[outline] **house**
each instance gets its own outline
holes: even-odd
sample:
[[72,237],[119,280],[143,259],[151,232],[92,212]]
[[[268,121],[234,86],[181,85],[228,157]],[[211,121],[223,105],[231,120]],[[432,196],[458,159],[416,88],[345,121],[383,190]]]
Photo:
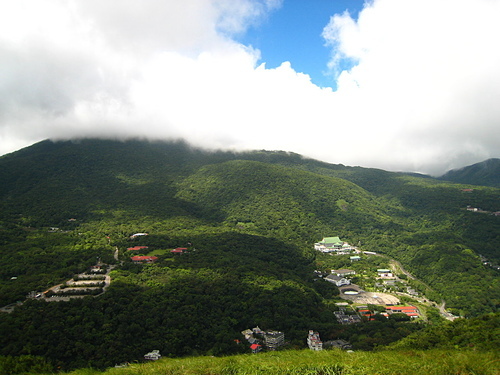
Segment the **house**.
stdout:
[[372,255],[377,255],[377,253],[375,252],[367,251],[363,251],[363,254]]
[[418,293],[415,289],[408,287],[407,288],[407,292],[409,295],[416,296],[418,295]]
[[159,350],[154,350],[144,355],[144,359],[148,360],[152,360],[155,361],[160,359],[161,357]]
[[257,326],[253,328],[252,331],[255,334],[259,334],[263,335],[265,332],[261,329],[259,329],[261,328]]
[[148,246],[133,246],[135,247],[131,247],[127,248],[127,251],[137,251],[145,249],[148,249]]
[[358,261],[362,258],[359,256],[351,256],[350,259],[351,262],[356,261]]
[[393,279],[389,279],[391,280],[384,280],[383,283],[384,285],[391,286],[395,286],[397,282],[397,280]]
[[359,323],[361,322],[361,318],[356,314],[347,314],[345,309],[341,308],[339,311],[335,311],[334,314],[337,320],[340,324],[352,324]]
[[89,272],[92,273],[104,273],[106,272],[106,268],[105,265],[98,265],[100,264],[91,266]]
[[345,269],[340,269],[338,270],[331,270],[331,273],[334,274],[338,276],[344,277],[350,275],[354,275],[357,273],[353,270]]
[[158,259],[158,257],[154,256],[134,256],[129,258],[135,263],[153,263],[157,261]]
[[243,336],[244,336],[246,340],[248,340],[253,337],[253,331],[251,329],[247,329],[241,332]]
[[378,277],[383,278],[390,278],[394,277],[392,271],[389,269],[377,269]]
[[188,250],[187,248],[183,248],[179,247],[170,251],[172,252],[170,253],[177,254],[181,254]]
[[258,344],[255,343],[255,344],[250,345],[250,348],[254,354],[260,352],[262,350],[262,346]]
[[136,233],[130,236],[131,239],[134,239],[141,236],[146,236],[149,234],[147,233]]
[[312,350],[316,350],[317,351],[322,350],[323,344],[321,340],[320,339],[319,333],[312,330],[309,330],[309,332],[307,340],[308,347]]
[[345,350],[352,349],[352,348],[351,344],[347,341],[345,340],[340,339],[336,340],[327,341],[324,346],[331,346],[329,347],[339,348]]
[[336,274],[330,274],[324,279],[326,280],[333,283],[337,286],[339,287],[343,285],[350,285],[350,280],[347,279],[343,277],[335,275]]
[[276,350],[276,349],[284,344],[284,333],[279,331],[268,331],[264,333],[264,338],[265,344],[269,351],[270,350]]

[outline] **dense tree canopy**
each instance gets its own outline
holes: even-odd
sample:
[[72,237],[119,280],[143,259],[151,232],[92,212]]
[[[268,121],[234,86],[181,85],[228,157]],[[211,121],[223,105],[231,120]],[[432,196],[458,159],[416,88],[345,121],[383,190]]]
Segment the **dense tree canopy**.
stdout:
[[[54,366],[78,367],[90,365],[100,367],[138,357],[155,348],[170,356],[231,353],[248,350],[235,342],[241,330],[259,325],[263,328],[284,330],[290,347],[303,347],[308,329],[315,329],[327,338],[347,338],[359,349],[372,349],[403,337],[422,327],[396,319],[380,320],[358,327],[340,327],[334,319],[331,302],[339,293],[335,287],[313,277],[315,269],[325,270],[350,266],[344,258],[324,257],[313,250],[313,243],[336,234],[347,242],[398,260],[421,281],[410,281],[438,304],[443,300],[457,314],[470,317],[497,311],[500,305],[500,278],[494,266],[500,261],[500,218],[490,213],[500,209],[499,188],[452,184],[427,177],[323,163],[285,152],[208,152],[191,148],[185,144],[83,140],[79,142],[44,142],[0,158],[0,306],[24,300],[29,291],[42,291],[87,269],[99,259],[106,263],[117,263],[111,286],[104,295],[62,302],[28,301],[9,314],[0,313],[1,356],[23,355],[50,359]],[[138,245],[148,246],[142,253],[158,256],[157,264],[134,265],[126,248]],[[387,267],[386,257],[358,263],[360,270]],[[187,247],[185,254],[171,254],[171,248]],[[131,238],[137,232],[149,233],[147,237]],[[482,209],[476,212],[465,209],[469,206]],[[118,249],[119,261],[113,258]]]

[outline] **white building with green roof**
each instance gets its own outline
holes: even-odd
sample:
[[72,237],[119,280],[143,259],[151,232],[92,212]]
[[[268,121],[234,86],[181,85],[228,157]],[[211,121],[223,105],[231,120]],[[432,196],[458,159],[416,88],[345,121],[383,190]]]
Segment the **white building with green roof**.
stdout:
[[343,241],[338,237],[325,237],[319,242],[314,245],[314,249],[325,253],[331,253],[333,252],[347,254],[356,249],[344,241]]

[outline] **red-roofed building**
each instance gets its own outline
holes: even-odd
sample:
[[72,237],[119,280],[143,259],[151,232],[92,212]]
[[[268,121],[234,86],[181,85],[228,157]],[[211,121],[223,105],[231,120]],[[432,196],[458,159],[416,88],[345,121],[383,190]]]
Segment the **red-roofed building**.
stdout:
[[134,263],[152,263],[157,261],[158,259],[158,257],[154,256],[134,256],[130,258]]
[[171,253],[177,254],[181,254],[186,251],[187,251],[187,248],[183,248],[179,247],[178,248],[171,250]]
[[138,250],[148,249],[148,246],[133,246],[135,247],[130,247],[126,249],[129,251],[140,251]]
[[413,306],[387,306],[386,309],[388,313],[403,313],[410,317],[414,318],[419,317],[419,313],[417,307]]
[[260,350],[261,352],[262,346],[258,344],[253,344],[251,345],[250,346],[251,351],[252,349],[252,353],[258,353]]

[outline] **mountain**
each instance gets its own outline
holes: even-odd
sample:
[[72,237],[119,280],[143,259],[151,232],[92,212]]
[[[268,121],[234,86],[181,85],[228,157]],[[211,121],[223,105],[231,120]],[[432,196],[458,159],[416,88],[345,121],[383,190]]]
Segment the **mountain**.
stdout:
[[439,179],[459,183],[474,185],[479,185],[496,187],[500,187],[500,159],[496,158],[492,158],[485,161],[468,166],[459,169],[451,170],[442,175]]
[[[408,281],[410,285],[438,305],[444,302],[457,315],[472,317],[500,309],[500,278],[494,266],[500,261],[500,219],[490,213],[499,210],[499,188],[463,185],[429,178],[374,169],[330,164],[282,151],[227,152],[196,149],[182,142],[119,141],[84,139],[61,142],[44,141],[0,158],[0,306],[23,300],[29,291],[43,291],[94,265],[97,259],[117,267],[112,271],[113,282],[104,295],[57,303],[29,300],[10,314],[0,314],[0,355],[42,355],[64,368],[109,366],[111,361],[128,361],[156,348],[173,356],[240,353],[243,349],[234,342],[244,329],[256,326],[285,331],[291,347],[301,347],[309,329],[316,329],[326,338],[348,338],[357,349],[367,350],[393,342],[422,327],[403,322],[379,321],[362,328],[343,327],[334,320],[332,312],[338,289],[314,276],[314,271],[356,267],[366,288],[375,288],[374,269],[389,267],[389,258],[398,261],[418,279]],[[338,236],[343,240],[379,254],[351,265],[349,257],[323,255],[313,250],[313,244],[327,236]],[[143,253],[158,256],[158,263],[143,266],[131,262],[128,247],[139,245],[148,247]],[[427,321],[437,323],[440,316],[432,306],[420,306]],[[177,247],[187,248],[186,254],[176,255],[169,251]],[[134,239],[131,235],[138,232],[150,234]],[[469,211],[466,207],[482,207],[480,212]]]

